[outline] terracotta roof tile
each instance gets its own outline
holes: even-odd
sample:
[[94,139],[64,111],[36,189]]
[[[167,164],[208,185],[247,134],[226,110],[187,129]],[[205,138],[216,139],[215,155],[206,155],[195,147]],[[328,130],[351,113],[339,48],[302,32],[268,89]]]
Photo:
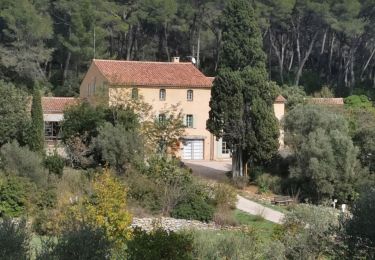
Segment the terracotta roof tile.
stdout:
[[342,98],[308,98],[307,101],[307,103],[311,104],[324,105],[344,105],[344,99]]
[[95,60],[93,61],[110,85],[122,85],[145,86],[163,86],[186,87],[199,87],[210,88],[212,84],[211,80],[198,70],[192,63],[168,62],[131,61],[105,60]]
[[285,103],[286,101],[286,100],[282,95],[278,95],[275,100],[275,102],[280,103]]
[[73,105],[78,104],[79,100],[78,98],[66,97],[42,97],[42,101],[43,113],[63,113],[64,109],[69,106]]

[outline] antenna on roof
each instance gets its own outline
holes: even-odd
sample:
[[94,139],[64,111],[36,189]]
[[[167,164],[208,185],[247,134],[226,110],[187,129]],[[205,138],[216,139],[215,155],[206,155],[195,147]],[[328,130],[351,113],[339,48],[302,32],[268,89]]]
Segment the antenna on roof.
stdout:
[[189,58],[191,62],[193,65],[196,65],[197,61],[196,63],[196,58],[192,56],[187,56],[188,60]]

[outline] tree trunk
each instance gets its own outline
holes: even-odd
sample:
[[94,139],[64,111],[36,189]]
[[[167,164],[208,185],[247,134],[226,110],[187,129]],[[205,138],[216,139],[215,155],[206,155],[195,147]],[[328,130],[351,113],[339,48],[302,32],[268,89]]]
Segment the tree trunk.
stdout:
[[[302,72],[306,62],[308,59],[310,55],[314,44],[317,36],[318,35],[318,31],[316,31],[313,37],[310,42],[309,47],[305,54],[303,59],[302,60],[299,64],[295,80],[295,85],[298,86],[300,78],[302,74]],[[298,40],[298,49],[299,50],[300,46],[299,48],[299,42]],[[298,52],[300,56],[300,51],[299,51]],[[299,59],[300,61],[300,58]]]
[[62,85],[64,85],[65,81],[66,81],[69,68],[71,56],[71,52],[69,50],[66,58],[63,74],[63,78]]
[[365,65],[362,70],[360,78],[362,82],[363,81],[363,77],[364,73],[369,65],[369,64],[375,53],[375,47],[372,51],[370,56],[365,64]]
[[199,26],[198,30],[197,45],[197,53],[196,58],[197,56],[196,63],[196,67],[199,68],[200,66],[200,43],[201,37],[200,39],[201,30]]
[[164,26],[164,31],[165,45],[165,49],[168,61],[172,60],[170,58],[170,54],[168,44],[168,34],[167,27],[168,25],[166,20]]
[[233,150],[232,157],[232,178],[241,177],[243,176],[243,165],[242,152],[238,145],[236,145]]

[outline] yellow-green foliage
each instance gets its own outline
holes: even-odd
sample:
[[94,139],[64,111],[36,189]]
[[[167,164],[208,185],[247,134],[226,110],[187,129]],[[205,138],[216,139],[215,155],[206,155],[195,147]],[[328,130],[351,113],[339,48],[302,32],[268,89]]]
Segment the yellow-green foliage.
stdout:
[[104,229],[109,239],[119,246],[129,239],[131,236],[131,231],[130,226],[132,219],[130,214],[126,208],[126,202],[127,190],[120,182],[113,177],[108,169],[99,175],[94,182],[93,187],[94,195],[88,200],[85,206],[85,217],[93,225]]

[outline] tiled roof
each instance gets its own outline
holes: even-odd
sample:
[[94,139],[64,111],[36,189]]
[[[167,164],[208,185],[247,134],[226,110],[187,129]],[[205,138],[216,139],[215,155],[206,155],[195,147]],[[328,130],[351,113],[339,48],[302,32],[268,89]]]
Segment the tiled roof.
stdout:
[[99,60],[94,59],[93,61],[110,85],[148,86],[194,87],[199,87],[210,88],[212,85],[212,81],[197,69],[192,63],[172,62],[160,62],[138,61]]
[[308,98],[307,101],[307,103],[311,104],[324,105],[344,105],[344,99],[342,98]]
[[285,103],[286,101],[286,100],[282,95],[278,95],[275,100],[275,102],[280,103]]
[[42,97],[42,103],[43,113],[63,113],[64,109],[69,106],[77,104],[80,100],[78,98],[66,97]]

